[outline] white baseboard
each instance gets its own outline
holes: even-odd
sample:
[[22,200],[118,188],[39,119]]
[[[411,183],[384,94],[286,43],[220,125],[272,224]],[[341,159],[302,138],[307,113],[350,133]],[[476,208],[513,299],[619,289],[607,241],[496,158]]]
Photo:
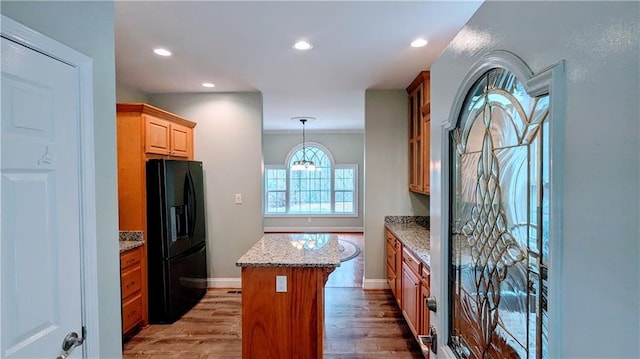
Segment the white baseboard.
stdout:
[[364,232],[364,227],[265,227],[264,230],[265,233],[278,233],[301,232],[321,232],[344,233],[351,233]]
[[240,289],[241,287],[241,278],[208,278],[207,282],[208,286],[208,288],[229,288]]
[[366,290],[372,290],[389,289],[389,287],[386,279],[365,279],[363,282],[363,289]]

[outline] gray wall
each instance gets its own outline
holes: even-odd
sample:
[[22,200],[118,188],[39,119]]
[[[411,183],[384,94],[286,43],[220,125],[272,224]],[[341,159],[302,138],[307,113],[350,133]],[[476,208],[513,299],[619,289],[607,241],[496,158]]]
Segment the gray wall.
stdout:
[[384,216],[389,215],[428,215],[428,196],[411,194],[408,189],[408,98],[405,90],[367,90],[365,94],[365,241],[365,281],[377,281],[379,285],[384,283],[386,277],[384,225]]
[[149,98],[147,94],[137,89],[128,87],[116,82],[116,101],[119,103],[149,103]]
[[[313,217],[309,223],[307,217],[265,217],[264,222],[265,230],[276,227],[294,230],[302,230],[307,229],[322,230],[322,228],[362,230],[363,226],[364,158],[364,133],[315,133],[311,131],[306,131],[306,141],[318,143],[329,149],[334,158],[336,164],[358,164],[358,188],[359,192],[358,211],[358,217]],[[293,147],[300,144],[302,139],[301,133],[281,134],[265,133],[263,137],[263,153],[265,165],[284,165],[287,156]]]
[[[550,298],[549,307],[558,315],[550,317],[552,330],[559,330],[559,334],[550,336],[552,348],[551,358],[640,358],[640,274],[639,189],[640,161],[639,111],[640,85],[640,2],[485,2],[431,68],[432,129],[431,166],[438,169],[444,148],[441,124],[447,120],[457,90],[473,63],[491,50],[507,50],[522,58],[535,73],[566,59],[566,117],[554,119],[564,122],[565,132],[559,140],[565,147],[561,165],[565,190],[552,206],[557,206],[561,213],[560,252],[552,253],[550,275],[561,283],[560,299]],[[435,173],[431,178],[432,259],[441,255],[437,250],[441,247],[441,173]],[[446,274],[442,267],[434,265],[432,275],[432,294],[439,298]]]
[[94,131],[96,179],[96,210],[98,265],[98,279],[100,347],[100,358],[119,358],[121,354],[121,322],[119,314],[121,310],[118,236],[116,142],[115,105],[114,11],[112,2],[60,2],[2,1],[0,11],[5,15],[43,34],[85,54],[93,59]]
[[[207,207],[207,246],[210,278],[240,278],[240,269],[235,266],[235,262],[254,244],[261,238],[263,233],[262,198],[262,97],[260,93],[201,93],[197,94],[149,94],[150,104],[197,122],[195,129],[195,159],[203,162],[205,175],[205,192]],[[235,193],[242,194],[243,204],[235,204],[234,198]]]

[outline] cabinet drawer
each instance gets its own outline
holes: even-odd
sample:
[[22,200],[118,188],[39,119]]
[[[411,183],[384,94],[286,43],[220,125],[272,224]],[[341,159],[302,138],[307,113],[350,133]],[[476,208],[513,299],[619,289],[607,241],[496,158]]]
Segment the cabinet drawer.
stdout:
[[130,300],[126,301],[123,305],[122,310],[122,314],[123,332],[127,332],[138,324],[142,319],[142,299],[139,294]]
[[421,279],[423,283],[424,286],[425,284],[428,288],[430,285],[430,272],[423,264],[422,269]]
[[121,255],[121,270],[124,269],[131,267],[135,265],[139,265],[141,261],[141,252],[140,248],[137,248],[130,250],[122,254]]
[[141,267],[137,266],[123,273],[121,278],[122,292],[122,298],[125,299],[137,292],[139,292],[141,288]]
[[409,268],[413,271],[416,276],[419,276],[421,272],[421,262],[419,262],[415,256],[405,248],[403,248],[403,260]]
[[388,244],[394,245],[396,239],[395,238],[387,229],[386,232],[386,239]]
[[395,273],[396,269],[397,271],[395,263],[396,251],[394,246],[387,243],[387,264]]

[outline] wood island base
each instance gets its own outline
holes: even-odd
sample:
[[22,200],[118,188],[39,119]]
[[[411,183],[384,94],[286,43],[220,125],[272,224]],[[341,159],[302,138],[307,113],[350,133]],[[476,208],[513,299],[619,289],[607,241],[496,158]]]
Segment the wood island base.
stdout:
[[[324,287],[328,276],[336,267],[242,267],[242,357],[246,359],[268,358],[289,359],[323,359],[324,315]],[[286,276],[286,292],[276,292],[276,276]]]

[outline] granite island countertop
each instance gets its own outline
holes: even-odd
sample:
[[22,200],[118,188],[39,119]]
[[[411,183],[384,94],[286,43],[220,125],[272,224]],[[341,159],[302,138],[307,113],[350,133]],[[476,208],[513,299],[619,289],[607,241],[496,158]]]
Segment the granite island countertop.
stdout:
[[340,266],[340,260],[337,235],[325,233],[289,233],[285,234],[266,234],[236,262],[236,266],[243,267],[335,267]]
[[414,254],[427,266],[430,268],[430,232],[428,228],[428,217],[414,216],[387,216],[385,219],[385,227],[409,249]]

